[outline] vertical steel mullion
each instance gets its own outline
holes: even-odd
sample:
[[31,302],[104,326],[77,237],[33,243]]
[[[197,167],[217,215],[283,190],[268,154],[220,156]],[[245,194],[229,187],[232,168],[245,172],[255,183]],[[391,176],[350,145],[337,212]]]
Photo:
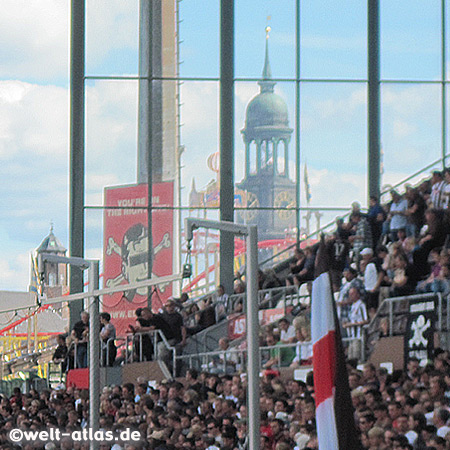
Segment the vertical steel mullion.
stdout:
[[300,242],[301,214],[300,208],[301,204],[301,181],[300,136],[300,75],[301,77],[300,68],[300,47],[301,43],[300,24],[300,15],[301,9],[300,0],[296,0],[296,5],[296,102],[295,109],[296,107],[295,116],[296,123],[295,130],[295,137],[296,141],[295,148],[296,178],[296,230],[297,228],[296,237],[296,241]]
[[446,107],[447,109],[446,94],[446,79],[447,75],[446,66],[446,0],[441,0],[441,75],[442,79],[441,88],[441,117],[442,125],[441,123],[442,137],[442,167],[444,170],[446,166],[447,140],[447,114]]
[[[151,0],[140,0],[139,11],[139,103],[138,138],[139,155],[138,160],[139,164],[138,171],[138,182],[142,183],[146,181],[148,185],[147,202],[147,216],[148,254],[147,258],[148,270],[148,277],[151,278],[152,271],[153,257],[152,220],[152,194],[153,172],[153,81],[154,74],[153,67],[153,39],[154,35],[153,22],[153,14],[154,2]],[[148,307],[152,308],[150,295]],[[141,163],[145,160],[145,164]]]
[[368,48],[368,185],[369,191],[367,195],[379,197],[380,191],[380,58],[379,15],[379,0],[368,0],[367,4],[368,8],[368,34],[367,38]]
[[[234,0],[221,0],[220,9],[220,170],[219,174],[220,180],[220,220],[234,222],[234,96]],[[220,282],[225,288],[225,292],[233,293],[234,266],[234,235],[229,232],[220,231]]]
[[[71,42],[70,65],[70,195],[69,242],[70,256],[84,257],[84,201],[85,179],[85,0],[71,0]],[[74,266],[70,267],[70,293],[83,292],[83,272],[79,267]],[[83,306],[83,300],[78,300],[69,303],[70,319],[70,330],[74,325],[79,319]]]

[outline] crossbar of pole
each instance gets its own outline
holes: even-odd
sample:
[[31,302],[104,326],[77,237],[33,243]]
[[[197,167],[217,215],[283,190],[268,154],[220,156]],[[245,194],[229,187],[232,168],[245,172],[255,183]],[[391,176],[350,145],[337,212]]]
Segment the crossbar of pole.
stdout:
[[247,258],[247,278],[246,283],[247,287],[246,306],[247,336],[248,362],[247,370],[248,382],[248,400],[249,446],[249,450],[258,450],[260,447],[260,416],[259,381],[260,361],[259,348],[258,285],[257,281],[258,267],[258,248],[257,227],[254,225],[241,225],[225,221],[215,221],[203,219],[187,218],[185,221],[185,230],[187,241],[193,240],[193,230],[200,228],[215,229],[233,234],[246,236],[247,244],[246,252]]
[[[131,290],[163,284],[168,284],[181,279],[183,275],[179,274],[163,277],[156,277],[136,283],[120,285],[120,286],[95,290],[91,295],[99,296],[112,294],[117,292],[121,292]],[[55,297],[44,301],[43,305],[60,303],[83,299],[89,296],[90,294],[86,292],[74,294],[66,296]]]

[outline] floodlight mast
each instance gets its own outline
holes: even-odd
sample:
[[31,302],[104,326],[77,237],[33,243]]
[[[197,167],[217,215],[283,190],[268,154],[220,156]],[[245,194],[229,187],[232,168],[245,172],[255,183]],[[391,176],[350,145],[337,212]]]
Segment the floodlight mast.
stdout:
[[[44,253],[41,253],[38,257],[38,270],[41,277],[44,273],[44,261],[60,264],[70,264],[78,267],[84,270],[88,269],[88,291],[89,305],[88,309],[89,315],[89,426],[95,433],[99,428],[100,400],[100,362],[99,358],[100,352],[99,302],[98,299],[94,294],[94,290],[98,290],[99,270],[99,261],[95,260],[88,260],[78,257],[67,257]],[[93,439],[90,443],[90,450],[97,450],[100,444]]]
[[257,282],[258,274],[258,248],[257,227],[254,225],[241,225],[230,222],[191,218],[186,218],[185,227],[186,238],[189,243],[193,238],[193,230],[200,228],[206,228],[229,232],[235,234],[245,236],[247,244],[246,253],[247,258],[246,301],[247,362],[248,395],[249,450],[259,450],[260,446],[260,414],[259,383],[260,361],[259,347],[258,286]]

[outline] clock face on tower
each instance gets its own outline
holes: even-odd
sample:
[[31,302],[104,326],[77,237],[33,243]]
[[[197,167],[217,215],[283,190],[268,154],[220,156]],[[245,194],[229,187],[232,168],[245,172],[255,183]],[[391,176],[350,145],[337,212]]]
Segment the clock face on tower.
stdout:
[[295,212],[293,209],[286,209],[289,208],[295,208],[295,198],[293,194],[287,191],[280,191],[276,196],[274,202],[274,206],[278,208],[287,208],[283,210],[283,209],[277,211],[278,217],[282,220],[289,220],[294,216]]
[[[257,197],[254,193],[250,191],[246,191],[245,194],[243,205],[248,208],[255,208],[259,207],[259,201]],[[239,216],[242,221],[247,222],[253,221],[256,218],[258,211],[254,209],[244,209],[239,211]]]

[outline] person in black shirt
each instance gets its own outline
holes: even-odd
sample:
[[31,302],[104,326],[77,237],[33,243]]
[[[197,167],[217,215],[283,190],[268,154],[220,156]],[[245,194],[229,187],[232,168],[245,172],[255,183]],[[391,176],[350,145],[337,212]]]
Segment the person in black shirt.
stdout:
[[[183,317],[175,309],[175,302],[170,298],[166,303],[164,312],[159,315],[168,325],[169,329],[164,334],[170,346],[177,348],[177,352],[181,352],[181,348],[186,344],[186,329],[184,325]],[[170,369],[172,365],[172,354],[167,348],[165,344],[161,342],[158,346],[159,356]]]
[[65,335],[57,335],[57,341],[58,345],[54,353],[52,358],[53,362],[57,364],[61,364],[61,374],[65,373],[69,367],[67,356],[68,356],[68,348],[66,342]]
[[89,328],[89,314],[84,310],[81,314],[81,320],[75,323],[74,327],[72,331],[72,335],[75,340],[76,346],[76,361],[77,363],[76,368],[87,368],[87,344]]
[[148,361],[152,360],[153,352],[153,346],[151,338],[148,332],[153,331],[154,327],[152,326],[151,319],[153,315],[152,311],[148,308],[139,308],[136,312],[136,326],[129,325],[129,330],[135,335],[133,340],[134,342],[134,356],[137,361]]
[[173,299],[169,299],[166,303],[164,311],[159,316],[169,325],[167,332],[164,332],[165,336],[171,345],[175,345],[180,344],[184,346],[186,339],[186,328],[185,330],[183,319],[180,313],[175,310],[176,305]]

